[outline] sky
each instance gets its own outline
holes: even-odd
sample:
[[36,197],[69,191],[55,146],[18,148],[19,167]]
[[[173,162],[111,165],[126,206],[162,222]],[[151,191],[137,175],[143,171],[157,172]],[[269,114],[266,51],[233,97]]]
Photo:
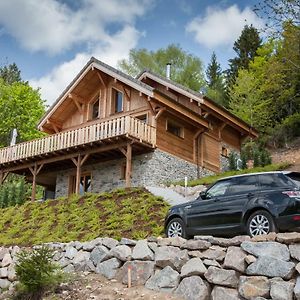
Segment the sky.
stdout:
[[259,0],[223,0],[219,1],[213,0],[25,0],[0,0],[0,67],[15,62],[21,71],[22,80],[27,80],[35,88],[40,88],[41,96],[50,106],[92,56],[116,68],[119,60],[128,58],[130,49],[137,49],[144,48],[155,51],[160,48],[164,48],[171,44],[177,44],[184,50],[200,58],[206,67],[214,50],[223,69],[228,67],[228,59],[234,57],[233,44],[240,34],[244,26],[252,24],[257,28],[263,28],[264,21],[258,18],[252,9]]

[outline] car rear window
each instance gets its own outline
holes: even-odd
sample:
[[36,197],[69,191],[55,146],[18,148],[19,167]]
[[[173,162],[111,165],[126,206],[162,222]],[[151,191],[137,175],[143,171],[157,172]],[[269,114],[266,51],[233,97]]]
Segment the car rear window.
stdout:
[[257,176],[259,177],[259,181],[261,188],[265,189],[288,188],[294,188],[296,187],[294,182],[288,177],[281,173],[277,173],[275,174],[264,174]]
[[298,172],[290,172],[292,173],[284,174],[288,177],[299,187],[300,187],[300,173]]

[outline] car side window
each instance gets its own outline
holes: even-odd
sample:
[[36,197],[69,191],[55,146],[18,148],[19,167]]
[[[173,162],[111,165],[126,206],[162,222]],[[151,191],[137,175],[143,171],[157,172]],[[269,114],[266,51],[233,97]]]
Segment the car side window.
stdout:
[[232,179],[232,183],[227,193],[228,195],[232,195],[245,194],[256,191],[258,190],[258,186],[257,179],[255,175],[251,175],[253,176],[245,176],[237,177]]
[[217,182],[217,183],[212,186],[212,187],[207,190],[206,195],[206,199],[211,199],[209,198],[224,196],[227,192],[227,190],[230,185],[230,180],[225,180],[223,181]]
[[293,182],[286,176],[282,174],[278,173],[279,174],[265,174],[259,175],[259,180],[261,188],[266,189],[270,189],[286,187],[294,188],[295,186]]

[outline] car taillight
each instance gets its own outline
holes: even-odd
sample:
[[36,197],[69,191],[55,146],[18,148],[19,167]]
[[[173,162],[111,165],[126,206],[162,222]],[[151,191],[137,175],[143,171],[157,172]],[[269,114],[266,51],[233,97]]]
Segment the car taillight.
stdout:
[[284,194],[290,197],[291,198],[300,198],[300,191],[284,191],[286,192],[281,192]]

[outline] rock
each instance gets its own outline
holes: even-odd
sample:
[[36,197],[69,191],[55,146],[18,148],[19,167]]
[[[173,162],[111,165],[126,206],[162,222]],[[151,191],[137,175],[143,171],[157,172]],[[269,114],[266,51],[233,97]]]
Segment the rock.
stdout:
[[155,253],[158,248],[158,245],[154,242],[148,242],[148,247]]
[[186,240],[184,244],[181,248],[182,248],[190,250],[204,250],[208,249],[211,245],[212,244],[206,241],[200,240]]
[[269,232],[271,233],[260,235],[258,235],[251,238],[251,241],[255,242],[259,242],[274,241],[276,240],[276,233],[274,232]]
[[11,251],[11,256],[14,257],[18,254],[21,250],[19,246],[13,246],[12,250]]
[[300,233],[296,232],[287,232],[285,233],[278,233],[276,239],[278,242],[287,244],[296,243],[300,242]]
[[181,237],[173,237],[171,238],[165,238],[159,239],[157,240],[157,244],[160,246],[172,246],[182,248],[185,243],[186,243],[186,239],[185,239]]
[[298,276],[296,280],[296,283],[294,289],[294,294],[297,300],[300,300],[300,276]]
[[287,282],[280,278],[274,278],[270,280],[271,285],[270,294],[270,295],[273,300],[293,300],[293,296],[294,286],[295,284],[291,282]]
[[148,246],[147,240],[139,240],[134,247],[132,251],[132,259],[135,260],[154,260],[154,254],[150,249]]
[[240,247],[230,246],[227,251],[224,262],[223,266],[224,268],[233,269],[239,272],[244,273],[246,269],[246,264],[245,259],[247,255]]
[[155,254],[155,261],[156,265],[162,268],[167,267],[165,266],[170,266],[176,270],[180,272],[182,267],[188,260],[189,259],[187,250],[180,250],[179,248],[171,246],[163,246],[158,248]]
[[257,297],[267,297],[269,296],[270,288],[270,283],[268,279],[266,277],[262,276],[252,276],[254,277],[241,276],[239,280],[239,285],[238,289],[239,293],[243,298],[251,300]]
[[118,241],[112,238],[111,238],[106,237],[102,239],[102,245],[110,249],[111,249],[117,246],[119,243]]
[[119,267],[121,266],[121,261],[116,258],[111,258],[111,259],[104,261],[97,265],[96,269],[96,273],[101,274],[107,278],[110,279],[114,278],[117,272]]
[[279,243],[277,242],[246,242],[248,241],[241,243],[241,248],[245,251],[257,257],[262,256],[267,256],[286,261],[289,261],[290,257],[289,251],[287,246]]
[[66,249],[65,257],[72,260],[77,253],[78,251],[75,247],[71,246],[67,246]]
[[13,261],[11,256],[10,253],[6,253],[6,255],[5,253],[1,264],[2,267],[6,267],[10,265]]
[[63,257],[63,253],[59,251],[55,251],[54,254],[53,259],[54,261],[58,261]]
[[222,261],[224,260],[226,254],[225,253],[223,250],[219,250],[207,249],[201,253],[201,257],[204,258],[213,260]]
[[120,245],[115,247],[110,250],[108,255],[111,257],[114,257],[122,261],[125,261],[130,260],[131,256],[131,248],[125,245]]
[[203,257],[201,251],[195,250],[193,251],[188,251],[188,255],[192,257],[197,257],[202,258]]
[[82,243],[78,241],[74,241],[76,242],[71,243],[71,247],[72,246],[77,250],[79,251],[80,250],[83,248],[83,243]]
[[75,269],[73,265],[71,264],[69,264],[69,265],[63,268],[63,271],[67,273],[74,273],[75,271]]
[[200,258],[192,258],[185,264],[182,266],[181,271],[181,277],[186,277],[196,275],[204,275],[204,274],[207,270]]
[[204,265],[209,266],[214,266],[220,268],[222,267],[220,265],[216,260],[204,259],[203,262]]
[[291,257],[296,259],[296,260],[300,261],[300,244],[291,244],[293,245],[289,245],[289,249]]
[[260,256],[255,262],[248,266],[246,270],[246,274],[251,275],[261,275],[269,277],[280,277],[284,279],[290,279],[294,271],[295,264],[291,262],[287,262],[283,260],[277,259],[273,257],[265,256]]
[[76,253],[72,262],[74,263],[72,264],[77,264],[88,261],[90,257],[90,252],[86,252],[86,251],[81,250]]
[[63,268],[70,264],[71,262],[72,261],[65,257],[62,257],[58,262],[59,265]]
[[6,267],[2,267],[4,268],[0,268],[0,278],[7,278],[8,276],[8,268]]
[[153,261],[127,261],[120,270],[117,277],[118,277],[121,282],[126,285],[128,285],[128,270],[130,267],[131,273],[131,282],[132,286],[143,285],[144,285],[149,278],[154,274],[154,270],[155,264]]
[[220,285],[230,287],[235,287],[235,289],[238,285],[238,276],[235,270],[228,270],[222,269],[212,266],[210,266],[207,271],[204,275],[207,280],[211,283],[216,285]]
[[211,296],[212,300],[239,300],[241,299],[236,289],[227,288],[218,286],[215,286],[212,291]]
[[16,274],[15,267],[12,263],[8,268],[8,272],[7,276],[8,280],[12,282],[16,280]]
[[175,294],[180,296],[187,300],[210,300],[210,295],[209,297],[210,291],[209,286],[203,279],[198,276],[192,276],[190,277],[184,278],[180,283],[177,289],[176,288]]
[[166,266],[166,267],[159,271],[155,272],[155,274],[148,279],[145,285],[146,288],[157,291],[167,292],[171,292],[176,289],[179,283],[180,277],[179,273],[171,268],[170,266]]
[[119,244],[121,245],[134,246],[136,245],[136,241],[131,239],[123,238],[121,239]]
[[83,243],[82,244],[82,248],[84,251],[88,251],[91,252],[96,246],[100,244],[101,246],[102,240],[101,238],[101,242],[98,240],[96,239],[91,241]]
[[256,261],[256,257],[252,255],[248,255],[245,257],[245,261],[248,265],[254,263]]
[[101,262],[108,258],[108,253],[109,253],[108,249],[104,246],[100,245],[101,246],[96,246],[92,251],[90,257],[90,259],[94,265],[95,266],[96,266]]
[[5,279],[0,279],[0,292],[2,288],[4,290],[9,288],[11,284],[11,282],[9,280]]
[[295,268],[299,275],[300,271],[300,261],[296,266]]
[[9,254],[9,249],[8,248],[0,247],[0,261],[3,260],[3,259],[5,255],[5,254]]
[[197,240],[205,240],[211,243],[212,244],[226,247],[233,246],[240,246],[241,243],[245,241],[249,241],[250,239],[250,237],[245,235],[243,236],[236,236],[232,238],[228,239],[229,238],[218,238],[210,236],[195,236],[194,239]]

